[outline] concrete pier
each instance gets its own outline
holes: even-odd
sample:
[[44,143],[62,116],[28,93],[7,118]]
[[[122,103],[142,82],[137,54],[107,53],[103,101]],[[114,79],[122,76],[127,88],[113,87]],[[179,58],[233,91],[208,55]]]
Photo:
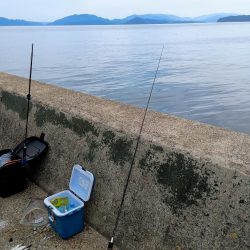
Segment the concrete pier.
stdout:
[[[248,135],[160,113],[149,111],[146,120],[142,135],[142,141],[139,147],[117,233],[116,243],[122,249],[250,249],[250,139]],[[73,164],[79,163],[95,174],[96,182],[91,201],[86,204],[87,222],[99,232],[108,237],[111,235],[126,178],[132,158],[144,111],[135,107],[99,98],[46,84],[32,81],[32,102],[30,114],[29,135],[40,135],[41,131],[46,134],[45,138],[50,144],[48,155],[32,174],[33,181],[50,194],[69,188],[68,184]],[[26,97],[28,86],[27,79],[0,72],[0,148],[12,148],[23,139],[25,128]]]

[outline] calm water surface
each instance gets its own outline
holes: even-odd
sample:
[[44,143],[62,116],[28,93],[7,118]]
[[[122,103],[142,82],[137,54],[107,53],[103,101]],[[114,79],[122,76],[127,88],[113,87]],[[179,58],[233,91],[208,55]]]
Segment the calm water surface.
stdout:
[[34,65],[33,78],[42,81],[83,92],[135,105],[141,107],[145,107],[163,43],[165,46],[165,50],[163,55],[150,106],[151,109],[243,132],[250,133],[250,23],[233,23],[227,24],[142,25],[138,26],[81,26],[59,27],[0,27],[0,70],[22,76],[28,77],[29,71],[29,59],[31,43],[35,43]]

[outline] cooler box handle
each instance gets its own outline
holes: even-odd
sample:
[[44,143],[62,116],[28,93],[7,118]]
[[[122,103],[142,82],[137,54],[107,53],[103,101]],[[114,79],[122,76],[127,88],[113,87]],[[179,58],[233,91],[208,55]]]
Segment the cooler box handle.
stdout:
[[55,216],[53,211],[53,207],[49,206],[48,209],[48,218],[50,221],[51,222],[55,224],[56,224],[56,216]]

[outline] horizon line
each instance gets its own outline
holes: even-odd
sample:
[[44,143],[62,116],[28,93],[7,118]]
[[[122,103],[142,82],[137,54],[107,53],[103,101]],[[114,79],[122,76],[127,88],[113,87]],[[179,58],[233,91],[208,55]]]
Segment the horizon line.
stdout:
[[48,23],[56,21],[66,17],[77,15],[91,15],[99,17],[110,20],[122,19],[135,15],[141,16],[142,15],[167,15],[176,16],[182,18],[196,18],[204,16],[214,15],[219,14],[226,14],[243,15],[250,15],[250,14],[224,12],[213,12],[215,13],[197,15],[193,16],[180,16],[175,14],[165,13],[150,13],[136,14],[138,13],[131,14],[121,18],[111,18],[95,15],[97,14],[85,13],[76,14],[71,14],[61,17],[62,18],[53,19],[53,21],[40,21],[27,19],[19,18],[13,18],[4,16],[0,16],[0,17],[12,20],[18,20],[31,22]]

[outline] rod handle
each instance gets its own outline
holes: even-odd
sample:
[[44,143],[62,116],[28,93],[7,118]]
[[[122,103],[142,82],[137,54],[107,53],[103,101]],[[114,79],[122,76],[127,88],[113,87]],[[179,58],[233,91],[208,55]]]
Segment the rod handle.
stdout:
[[114,237],[112,237],[108,244],[108,249],[107,247],[108,250],[113,249],[114,241]]

